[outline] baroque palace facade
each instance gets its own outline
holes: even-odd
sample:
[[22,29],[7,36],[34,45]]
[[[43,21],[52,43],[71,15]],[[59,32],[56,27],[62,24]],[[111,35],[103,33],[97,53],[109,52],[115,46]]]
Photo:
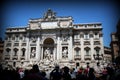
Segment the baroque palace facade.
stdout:
[[[93,65],[97,63],[99,61],[101,64],[104,60],[103,61],[104,52],[103,43],[102,24],[100,23],[92,23],[78,24],[74,24],[73,21],[72,17],[68,16],[69,17],[60,17],[56,16],[55,12],[54,12],[50,9],[49,8],[45,14],[44,14],[43,18],[31,19],[29,21],[28,26],[22,27],[15,27],[7,28],[6,31],[6,37],[4,45],[4,54],[3,61],[4,59],[4,64],[8,66],[19,67],[26,67],[24,68],[30,67],[34,64],[38,64],[40,66],[39,67],[43,68],[43,67],[47,69],[56,65],[59,65],[60,67],[65,66],[73,67],[77,67],[89,65]],[[98,54],[102,56],[97,56]]]

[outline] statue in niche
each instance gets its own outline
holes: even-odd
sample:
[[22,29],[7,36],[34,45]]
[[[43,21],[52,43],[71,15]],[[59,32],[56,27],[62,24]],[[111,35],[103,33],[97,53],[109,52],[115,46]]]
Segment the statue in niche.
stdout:
[[31,36],[31,41],[34,42],[36,42],[36,37],[34,35],[32,38]]
[[66,37],[68,36],[63,36],[63,41],[65,41],[66,42],[68,38]]
[[35,48],[31,48],[31,58],[34,58],[36,54],[36,52]]
[[63,58],[67,58],[68,56],[68,51],[66,47],[64,48],[63,49],[63,53],[62,51],[63,57]]
[[51,52],[49,48],[47,48],[44,52],[44,56],[45,54],[44,58],[46,59],[50,59]]

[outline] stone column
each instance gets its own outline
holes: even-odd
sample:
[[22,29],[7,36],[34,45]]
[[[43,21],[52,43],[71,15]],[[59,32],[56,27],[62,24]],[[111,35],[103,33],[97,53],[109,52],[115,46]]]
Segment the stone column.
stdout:
[[53,55],[53,60],[55,60],[55,48],[54,46]]
[[40,48],[39,41],[40,43],[40,38],[38,36],[36,46],[36,58],[38,62],[40,59]]
[[100,54],[103,54],[103,58],[104,56],[104,46],[103,39],[103,35],[101,31],[100,36],[100,40],[101,52]]
[[43,58],[43,46],[41,46],[41,61]]
[[94,45],[93,34],[90,34],[90,41],[91,53],[91,60],[94,61],[94,56],[93,58],[94,50]]
[[84,55],[85,57],[84,50],[84,40],[83,39],[84,35],[83,34],[79,35],[81,36],[80,40],[81,38],[80,42],[81,40],[80,44],[81,42],[81,60],[84,61]]
[[70,30],[70,37],[68,49],[68,58],[69,60],[73,60],[73,48],[72,50],[73,45],[72,34],[72,30]]
[[26,38],[26,54],[25,55],[27,60],[29,61],[30,59],[30,48],[29,44],[30,46],[29,41],[30,43],[28,36]]
[[[8,55],[10,55],[10,60],[12,60],[14,53],[14,49],[13,51],[14,47],[13,48],[14,44],[14,41],[12,41],[11,44],[11,51],[9,52],[12,52]],[[5,51],[7,54],[6,50]],[[6,49],[5,47],[4,49]]]
[[57,49],[55,45],[55,60],[57,60]]
[[60,40],[60,45],[58,49],[59,49],[59,55],[58,53],[59,59],[59,60],[62,59],[62,47],[61,42]]
[[61,54],[60,49],[60,31],[57,35],[57,54],[56,52],[57,56],[57,60],[61,59],[60,58],[60,52]]

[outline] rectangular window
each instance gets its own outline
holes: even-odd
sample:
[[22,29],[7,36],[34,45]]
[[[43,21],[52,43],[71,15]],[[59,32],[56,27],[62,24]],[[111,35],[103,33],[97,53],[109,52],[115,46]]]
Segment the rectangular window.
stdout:
[[94,38],[96,39],[100,38],[99,37],[98,33],[95,33]]
[[87,28],[87,25],[85,25],[85,28]]
[[86,50],[86,55],[89,55],[89,50]]
[[75,28],[78,28],[78,26],[75,26]]
[[96,25],[93,26],[96,27]]
[[89,39],[89,34],[86,33],[84,36],[84,39]]
[[74,37],[74,39],[79,39],[79,35],[77,34],[75,34]]
[[14,56],[17,56],[17,51],[14,51]]
[[19,41],[19,37],[17,36],[16,35],[16,40],[14,40],[18,42]]
[[20,37],[20,40],[24,39],[22,38],[24,37]]
[[99,50],[97,48],[96,50],[96,54],[99,54]]
[[76,50],[76,55],[79,55],[79,50]]

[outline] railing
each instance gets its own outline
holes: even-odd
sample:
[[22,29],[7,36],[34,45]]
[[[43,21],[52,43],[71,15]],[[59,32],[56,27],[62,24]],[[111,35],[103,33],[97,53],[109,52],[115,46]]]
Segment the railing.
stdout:
[[99,38],[94,38],[95,41],[99,41],[101,39]]
[[91,55],[86,55],[84,56],[85,60],[91,60]]
[[81,55],[74,55],[74,59],[77,60],[81,60]]
[[25,56],[21,56],[20,58],[21,60],[25,60]]
[[80,42],[80,39],[74,39],[74,42]]
[[15,55],[11,57],[13,58],[11,59],[15,60],[16,59],[17,61],[18,57],[19,56]]
[[8,60],[10,59],[10,55],[5,55],[5,58],[3,59]]
[[74,39],[74,44],[76,44],[80,45],[80,43],[79,39]]

